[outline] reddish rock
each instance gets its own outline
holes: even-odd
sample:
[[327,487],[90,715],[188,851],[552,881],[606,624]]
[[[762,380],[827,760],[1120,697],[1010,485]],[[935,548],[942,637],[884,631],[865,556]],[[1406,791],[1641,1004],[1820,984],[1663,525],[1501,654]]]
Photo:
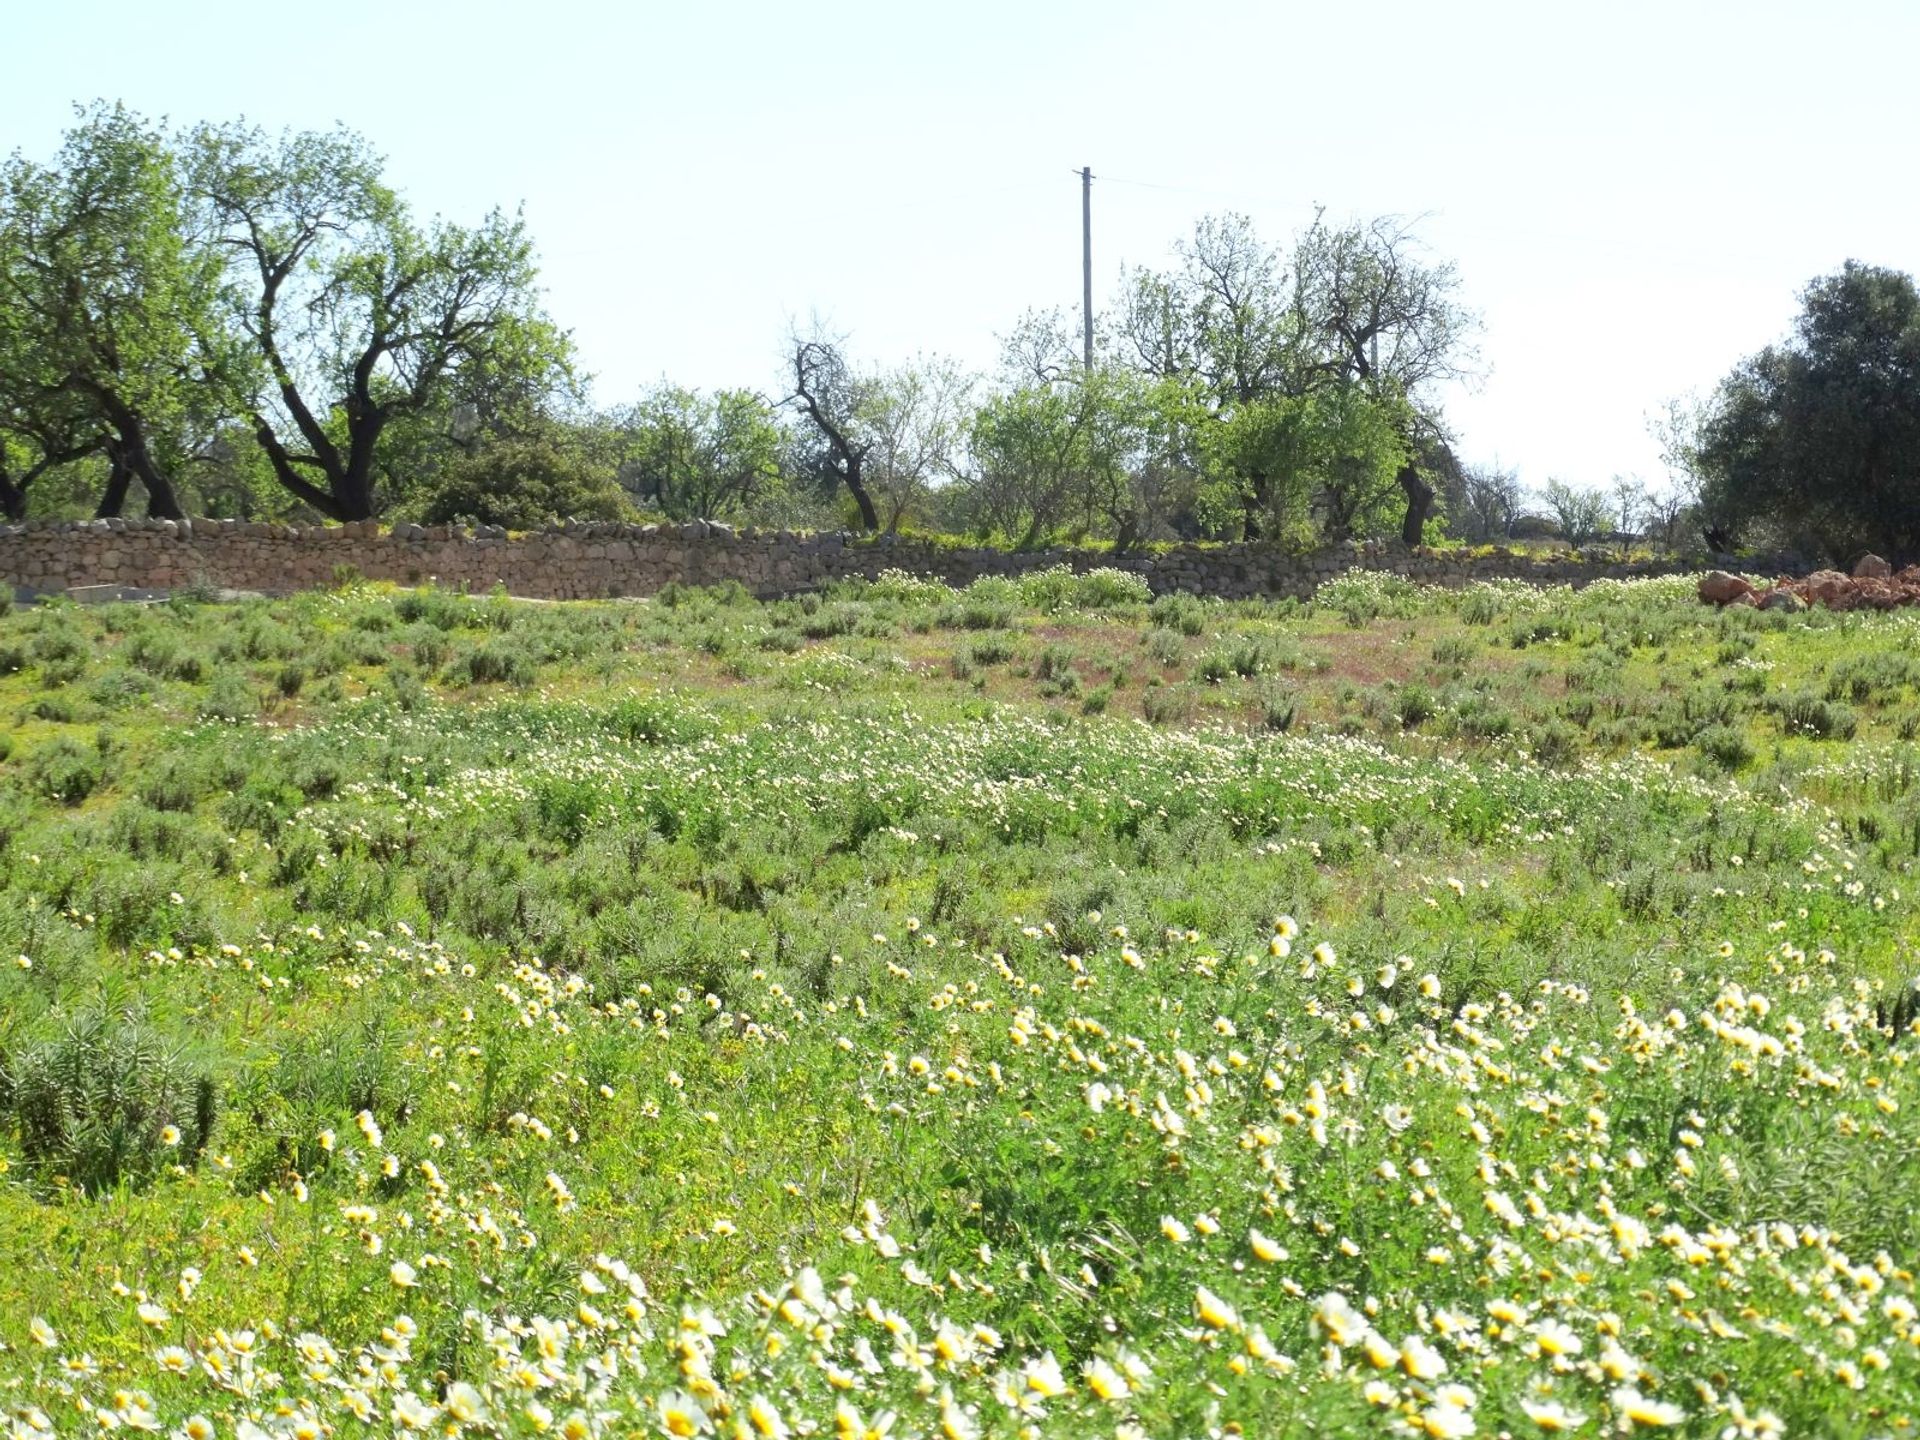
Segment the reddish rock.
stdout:
[[1794,584],[1793,590],[1810,604],[1819,604],[1838,610],[1853,609],[1855,586],[1850,576],[1836,570],[1818,570]]
[[1719,605],[1725,605],[1751,592],[1752,586],[1739,576],[1720,570],[1713,570],[1702,576],[1698,583],[1697,592],[1702,601]]

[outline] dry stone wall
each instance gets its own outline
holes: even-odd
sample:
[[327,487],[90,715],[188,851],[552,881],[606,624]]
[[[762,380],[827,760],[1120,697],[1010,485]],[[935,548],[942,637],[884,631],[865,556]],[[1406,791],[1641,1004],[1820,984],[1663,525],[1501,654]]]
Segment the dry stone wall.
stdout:
[[336,526],[298,526],[225,520],[154,521],[112,519],[88,522],[34,522],[0,527],[0,582],[37,595],[99,586],[162,591],[198,585],[276,594],[328,586],[350,575],[408,586],[429,583],[483,593],[497,586],[518,597],[556,599],[652,595],[668,584],[711,585],[734,579],[758,596],[771,597],[814,589],[834,580],[896,569],[962,586],[984,575],[1013,575],[1065,564],[1078,571],[1105,565],[1142,574],[1156,593],[1183,591],[1226,598],[1309,596],[1327,579],[1357,567],[1447,586],[1500,577],[1578,586],[1598,578],[1672,574],[1695,568],[1676,562],[1623,563],[1599,557],[1539,557],[1519,552],[1472,553],[1377,544],[1341,546],[1304,556],[1285,556],[1254,544],[1183,546],[1119,556],[1084,549],[1031,552],[940,546],[913,539],[745,530],[702,522],[655,526],[572,523],[559,530],[514,536],[490,527],[400,525],[385,531],[372,521]]

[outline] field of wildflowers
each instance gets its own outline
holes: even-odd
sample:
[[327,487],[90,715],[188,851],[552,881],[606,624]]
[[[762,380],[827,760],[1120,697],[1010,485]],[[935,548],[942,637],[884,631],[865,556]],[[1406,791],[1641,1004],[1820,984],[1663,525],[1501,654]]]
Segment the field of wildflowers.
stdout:
[[1911,615],[1711,612],[1674,582],[1439,593],[1356,573],[1304,606],[1149,600],[1120,577],[1054,574],[954,591],[903,576],[767,605],[724,590],[567,607],[372,588],[272,602],[17,610],[0,618],[0,1412],[12,1440],[138,1430],[191,1440],[314,1440],[333,1435],[997,1436],[1910,1434],[1920,1410],[1920,1113],[1913,865],[1920,854],[1920,629]]

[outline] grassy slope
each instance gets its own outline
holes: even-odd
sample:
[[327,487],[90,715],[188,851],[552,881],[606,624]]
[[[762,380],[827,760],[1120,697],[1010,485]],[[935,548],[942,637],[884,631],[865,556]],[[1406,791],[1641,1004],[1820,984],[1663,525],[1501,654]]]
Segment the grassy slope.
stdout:
[[1704,612],[1674,583],[1439,596],[1355,576],[1311,606],[1142,605],[1045,581],[954,593],[904,581],[771,606],[697,592],[656,604],[534,606],[425,593],[312,596],[270,605],[22,612],[0,620],[0,953],[26,959],[0,974],[0,1252],[0,1382],[25,1431],[212,1418],[218,1431],[427,1423],[532,1432],[546,1426],[847,1427],[894,1409],[899,1433],[1396,1427],[1442,1434],[1679,1420],[1706,1435],[1776,1415],[1835,1433],[1900,1430],[1915,1407],[1913,1042],[1887,1034],[1911,983],[1919,672],[1908,618]]

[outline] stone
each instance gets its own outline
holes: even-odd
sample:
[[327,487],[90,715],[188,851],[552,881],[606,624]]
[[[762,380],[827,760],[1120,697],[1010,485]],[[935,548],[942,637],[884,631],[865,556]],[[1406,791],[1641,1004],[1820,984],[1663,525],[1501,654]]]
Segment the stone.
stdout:
[[1767,592],[1758,598],[1758,608],[1762,610],[1796,612],[1807,609],[1807,602],[1791,590],[1783,588],[1777,588]]
[[1750,592],[1752,588],[1748,582],[1738,576],[1722,570],[1713,570],[1702,576],[1697,585],[1698,597],[1704,602],[1723,606]]
[[1852,609],[1855,596],[1855,587],[1850,577],[1839,571],[1825,569],[1814,572],[1799,583],[1797,588],[1801,598],[1810,603],[1816,603],[1835,609]]
[[1893,574],[1893,568],[1889,562],[1880,556],[1869,553],[1861,558],[1853,569],[1854,578],[1887,578]]

